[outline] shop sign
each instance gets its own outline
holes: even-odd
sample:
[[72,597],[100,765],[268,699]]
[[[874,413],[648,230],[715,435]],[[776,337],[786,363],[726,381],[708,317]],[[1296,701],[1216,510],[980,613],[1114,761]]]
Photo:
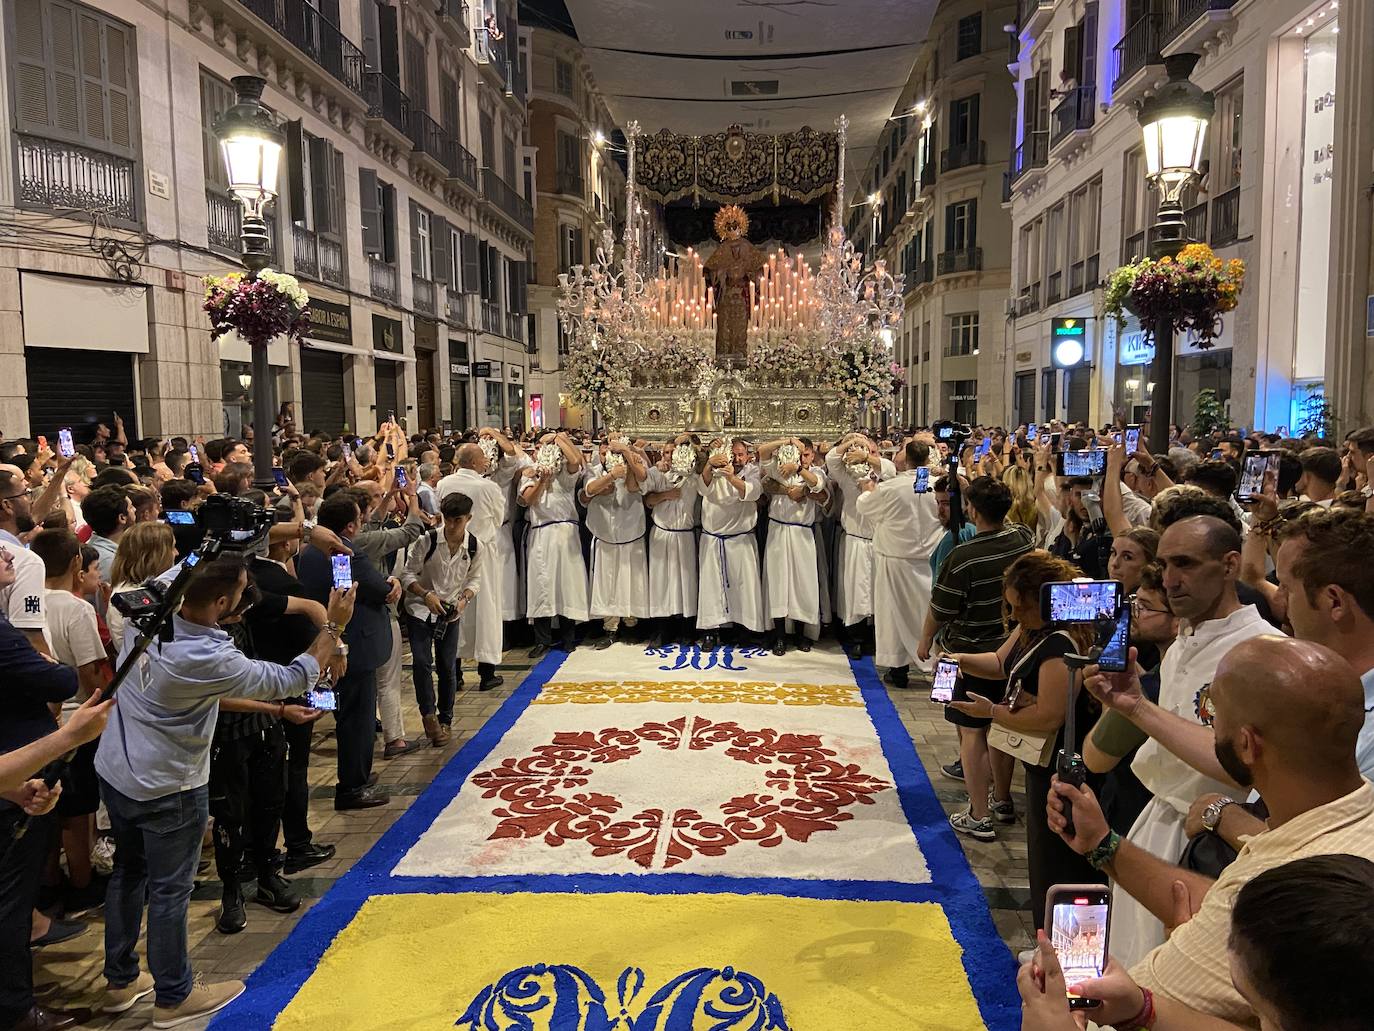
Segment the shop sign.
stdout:
[[475,378],[490,378],[492,374],[492,362],[478,361],[472,364],[472,373]]
[[1118,365],[1123,366],[1147,365],[1154,360],[1155,347],[1143,330],[1131,332],[1123,332],[1118,338]]
[[390,319],[375,313],[372,317],[373,329],[373,350],[395,353],[401,353],[403,349],[403,340],[401,323],[397,320]]
[[467,377],[471,375],[471,366],[467,363],[450,363],[450,372],[451,376],[462,377]]
[[313,297],[309,301],[310,321],[309,339],[345,345],[352,345],[351,316],[349,306]]
[[508,374],[508,382],[514,384],[518,384],[522,382],[522,377],[523,371],[522,367],[511,364],[508,364],[507,368]]

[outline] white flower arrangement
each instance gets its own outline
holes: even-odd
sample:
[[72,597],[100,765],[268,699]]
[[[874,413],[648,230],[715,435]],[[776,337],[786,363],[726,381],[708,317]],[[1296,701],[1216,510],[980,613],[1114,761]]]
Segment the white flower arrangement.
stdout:
[[535,463],[537,469],[541,471],[548,470],[556,473],[562,470],[564,459],[561,449],[554,443],[550,442],[539,446],[536,452]]
[[798,471],[785,476],[781,471],[783,466],[792,465],[800,469],[801,463],[801,453],[797,446],[791,443],[785,443],[778,448],[776,454],[776,461],[779,481],[788,487],[798,485],[803,481]]
[[872,467],[866,462],[855,462],[853,463],[846,463],[845,467],[850,476],[857,481],[862,481],[872,478]]
[[478,444],[488,464],[488,476],[495,471],[495,467],[499,461],[501,452],[500,446],[494,438],[488,437],[479,438]]
[[272,284],[283,294],[299,309],[308,307],[309,299],[307,292],[295,277],[289,274],[270,269],[263,270],[258,274],[258,278]]
[[617,452],[607,451],[603,465],[603,467],[608,473],[618,468],[625,466],[625,460],[623,455]]
[[672,452],[670,460],[671,471],[683,476],[689,475],[695,470],[696,462],[696,453],[694,447],[688,443],[677,444]]
[[712,445],[710,455],[713,458],[721,456],[728,458],[732,458],[732,446],[730,441],[723,438],[718,438]]

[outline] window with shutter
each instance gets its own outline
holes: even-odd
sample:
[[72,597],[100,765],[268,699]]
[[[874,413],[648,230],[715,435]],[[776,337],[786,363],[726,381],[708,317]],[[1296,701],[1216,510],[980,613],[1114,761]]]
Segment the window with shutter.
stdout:
[[441,121],[444,129],[452,137],[461,141],[460,120],[460,94],[457,80],[446,73],[440,72],[440,91]]
[[405,39],[406,75],[405,91],[408,95],[414,107],[423,112],[428,112],[428,81],[426,55],[425,47],[417,37],[407,33]]
[[481,287],[481,259],[478,238],[469,233],[460,233],[461,244],[462,276],[462,287],[464,292],[470,294],[480,293]]
[[452,286],[451,237],[448,221],[441,216],[430,214],[431,277],[437,282]]
[[312,228],[321,233],[336,233],[338,223],[334,217],[335,212],[334,203],[337,198],[337,187],[334,181],[334,170],[333,149],[325,140],[313,137],[307,137],[309,188]]
[[379,184],[376,172],[368,168],[359,168],[359,191],[363,249],[368,256],[381,257],[384,251],[383,230]]
[[207,184],[214,185],[224,191],[227,187],[227,174],[218,139],[213,130],[216,119],[234,103],[234,93],[228,83],[202,68],[200,74],[200,94],[203,168]]

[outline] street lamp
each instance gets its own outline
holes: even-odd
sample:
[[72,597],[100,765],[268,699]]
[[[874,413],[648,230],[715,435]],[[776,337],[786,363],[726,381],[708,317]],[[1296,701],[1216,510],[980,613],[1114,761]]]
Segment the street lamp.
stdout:
[[[236,103],[223,113],[214,124],[228,174],[228,190],[242,206],[240,239],[243,265],[249,277],[256,277],[271,261],[271,241],[264,216],[265,206],[275,199],[280,158],[286,136],[260,98],[267,82],[260,76],[244,75],[231,79],[236,93]],[[254,485],[269,492],[275,484],[272,472],[272,424],[273,398],[267,344],[252,344],[253,377],[257,385],[253,400],[254,438]]]
[[[1153,258],[1174,255],[1189,241],[1182,200],[1186,188],[1200,179],[1207,128],[1215,110],[1214,94],[1202,90],[1188,79],[1200,56],[1184,53],[1164,58],[1168,79],[1156,94],[1142,102],[1138,115],[1143,137],[1147,179],[1160,194],[1150,249]],[[1172,324],[1162,319],[1153,329],[1155,352],[1150,376],[1159,389],[1152,393],[1149,438],[1158,449],[1168,449],[1174,354]]]

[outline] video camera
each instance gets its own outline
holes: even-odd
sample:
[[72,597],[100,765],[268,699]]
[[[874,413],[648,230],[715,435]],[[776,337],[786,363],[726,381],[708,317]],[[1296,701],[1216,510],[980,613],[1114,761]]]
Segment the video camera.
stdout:
[[942,442],[948,444],[951,450],[957,453],[962,444],[971,437],[973,431],[970,425],[947,420],[939,420],[932,424],[931,428],[937,442]]

